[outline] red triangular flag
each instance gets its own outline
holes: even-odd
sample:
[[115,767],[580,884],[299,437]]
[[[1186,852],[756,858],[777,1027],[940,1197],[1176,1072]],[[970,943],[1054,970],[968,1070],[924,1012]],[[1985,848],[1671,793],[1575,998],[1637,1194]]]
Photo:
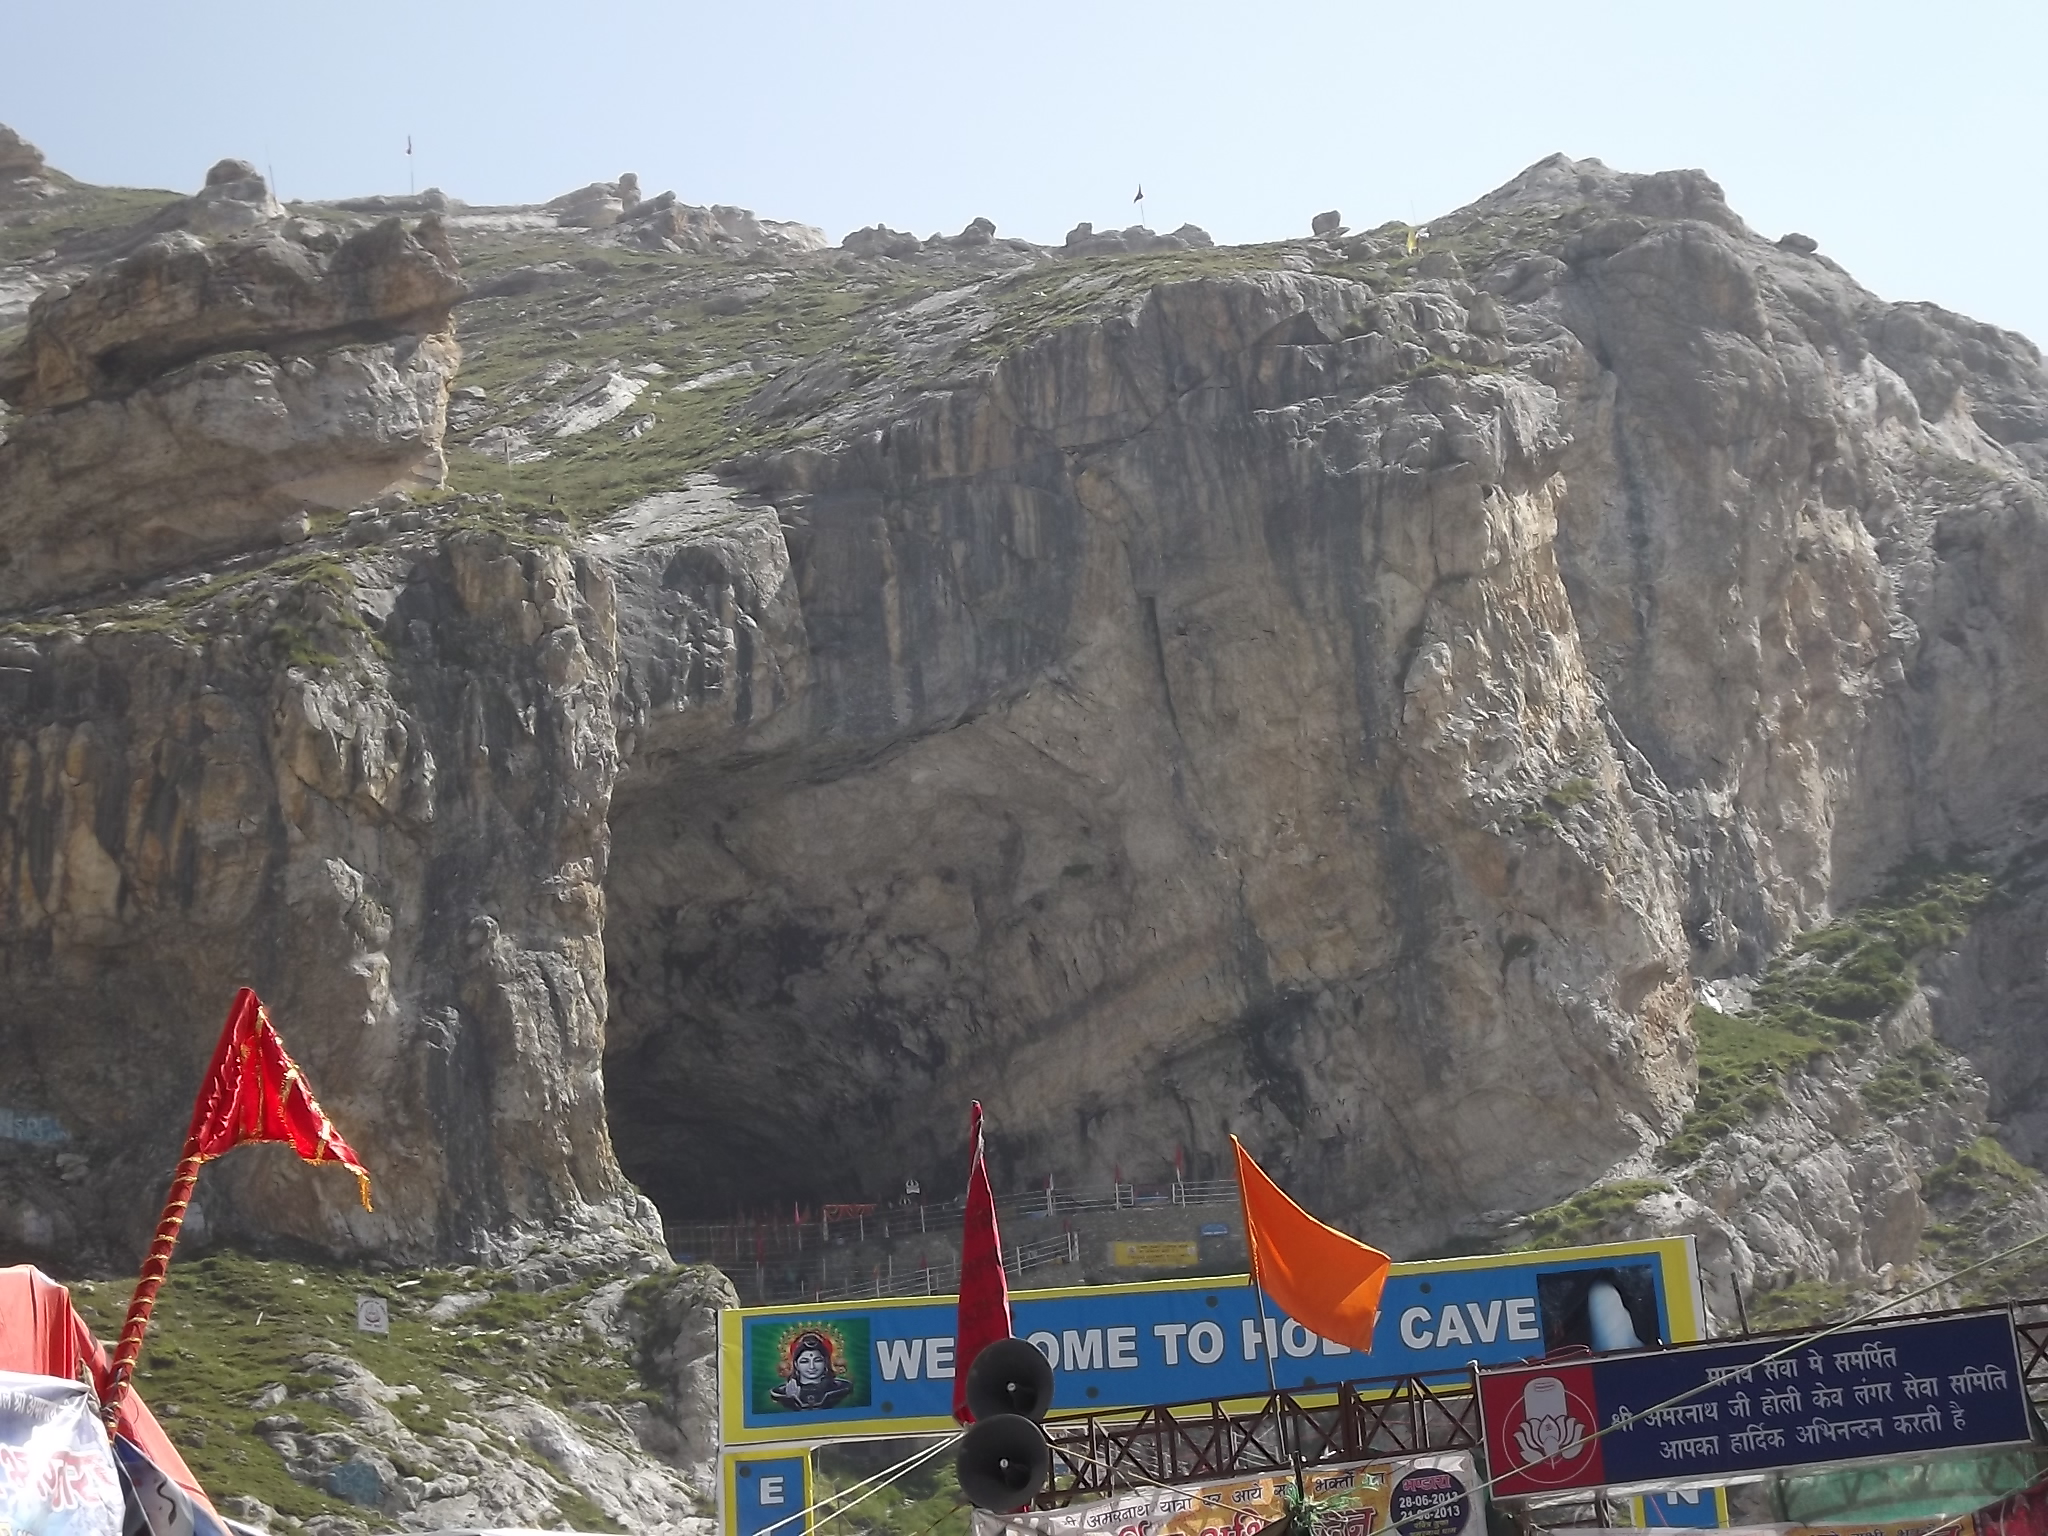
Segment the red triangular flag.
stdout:
[[1011,1336],[1011,1318],[994,1201],[985,1166],[982,1105],[976,1100],[970,1108],[970,1170],[965,1210],[956,1326],[953,1417],[963,1425],[974,1418],[966,1402],[966,1381],[970,1364],[987,1344]]
[[308,1163],[338,1163],[356,1176],[363,1208],[370,1209],[369,1177],[360,1159],[336,1130],[313,1096],[300,1069],[287,1054],[262,1002],[251,989],[239,990],[197,1098],[189,1133],[188,1152],[204,1163],[243,1143],[284,1142]]

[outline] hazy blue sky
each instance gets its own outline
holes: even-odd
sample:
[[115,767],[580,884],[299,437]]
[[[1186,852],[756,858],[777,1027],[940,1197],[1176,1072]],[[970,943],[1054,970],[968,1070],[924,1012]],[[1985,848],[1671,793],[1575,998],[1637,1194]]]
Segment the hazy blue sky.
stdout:
[[1155,228],[1193,220],[1228,242],[1302,234],[1315,210],[1338,206],[1353,227],[1428,216],[1468,201],[1557,149],[1634,171],[1697,165],[1721,181],[1737,211],[1767,235],[1802,229],[1881,296],[1932,300],[2048,341],[2048,2],[1745,0],[1418,4],[1185,1],[875,3],[439,0],[339,4],[3,0],[0,117],[43,146],[57,166],[94,181],[190,188],[225,154],[270,164],[286,198],[405,190],[410,133],[420,180],[472,202],[533,201],[627,169],[691,202],[733,202],[842,233],[877,220],[924,235],[986,214],[1005,232],[1056,242],[1074,222],[1132,223],[1131,193],[1142,180]]

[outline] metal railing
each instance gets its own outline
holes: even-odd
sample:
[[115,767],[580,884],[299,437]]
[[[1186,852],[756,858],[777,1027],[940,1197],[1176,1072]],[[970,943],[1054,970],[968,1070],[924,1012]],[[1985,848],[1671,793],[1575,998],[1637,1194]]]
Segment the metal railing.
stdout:
[[[818,1302],[923,1295],[951,1295],[958,1289],[959,1261],[955,1257],[942,1266],[926,1266],[896,1274],[892,1265],[874,1264],[868,1280],[852,1279],[836,1285],[819,1285],[787,1299],[807,1299]],[[1068,1232],[1035,1244],[1005,1244],[1004,1270],[1013,1281],[1021,1281],[1026,1274],[1047,1266],[1080,1263],[1080,1235]]]
[[1144,1483],[1184,1483],[1287,1470],[1296,1454],[1306,1464],[1473,1449],[1480,1445],[1480,1417],[1469,1379],[1447,1382],[1402,1375],[1338,1384],[1330,1401],[1307,1405],[1297,1393],[1281,1392],[1254,1399],[1206,1400],[1150,1407],[1133,1416],[1087,1414],[1049,1418],[1045,1424],[1053,1460],[1053,1480],[1036,1507],[1056,1508],[1078,1500],[1108,1497],[1118,1488]]
[[[832,1243],[894,1243],[914,1237],[957,1237],[964,1218],[964,1195],[944,1202],[911,1204],[847,1203],[793,1211],[789,1217],[744,1218],[725,1222],[676,1222],[666,1226],[668,1245],[676,1257],[724,1266],[758,1264],[813,1253]],[[1239,1196],[1233,1180],[1201,1180],[1152,1185],[1121,1183],[1070,1190],[1051,1188],[1002,1195],[996,1201],[999,1220],[1055,1219],[1085,1212],[1235,1204]]]

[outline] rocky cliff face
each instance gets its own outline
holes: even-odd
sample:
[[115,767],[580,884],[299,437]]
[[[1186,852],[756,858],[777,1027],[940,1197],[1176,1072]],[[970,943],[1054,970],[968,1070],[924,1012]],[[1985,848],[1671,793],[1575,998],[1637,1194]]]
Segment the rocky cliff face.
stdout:
[[[303,493],[321,451],[283,448],[210,514],[199,499],[81,489],[75,542],[18,490],[0,496],[11,562],[0,944],[14,996],[5,1242],[44,1252],[134,1245],[227,990],[258,985],[385,1188],[374,1218],[281,1161],[223,1165],[204,1199],[210,1229],[418,1257],[513,1250],[546,1234],[630,1245],[653,1221],[628,1175],[671,1216],[944,1182],[956,1164],[959,1100],[989,1101],[1005,1179],[1146,1170],[1182,1144],[1201,1173],[1238,1131],[1309,1201],[1408,1253],[1464,1239],[1682,1145],[1694,1150],[1656,1219],[1719,1233],[1724,1275],[1861,1282],[1912,1249],[1861,1201],[1836,1202],[1870,1229],[1822,1243],[1728,1225],[1786,1155],[1714,1185],[1729,1127],[1698,1137],[1699,988],[1756,974],[1789,939],[1850,909],[1911,854],[2000,862],[2037,834],[2048,377],[2024,339],[1866,293],[1805,242],[1759,239],[1697,172],[1632,177],[1556,158],[1430,229],[1217,251],[1194,240],[1072,256],[978,236],[700,254],[543,211],[449,213],[446,237],[371,226],[321,253],[283,226],[144,250],[36,308],[6,376],[23,405],[0,464],[94,411],[135,412],[162,378],[248,401],[322,357],[353,356],[346,506],[403,454],[439,452],[454,250],[472,275],[449,492],[331,512]],[[1944,937],[1906,946],[1941,999],[1927,1025],[1979,1064],[2029,1156],[2038,1085],[2003,1068],[2035,1026],[2039,918],[2020,880],[1933,976]],[[188,302],[147,310],[154,261],[208,295],[248,263],[293,266],[296,332]],[[1961,1094],[1897,1176],[1915,1191],[1983,1128],[1986,1102]],[[1814,1036],[1878,1072],[1920,1037],[1854,1003],[1857,1037]],[[306,500],[303,542],[276,547],[279,486]],[[344,253],[373,250],[383,286],[352,284]]]

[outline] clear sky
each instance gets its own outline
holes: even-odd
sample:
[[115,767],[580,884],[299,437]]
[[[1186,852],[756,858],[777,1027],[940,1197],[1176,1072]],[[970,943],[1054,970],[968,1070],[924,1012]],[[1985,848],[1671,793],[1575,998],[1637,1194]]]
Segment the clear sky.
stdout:
[[1632,170],[1701,166],[1722,183],[1737,211],[1768,236],[1799,229],[1885,298],[1928,299],[2048,341],[2048,0],[1689,0],[1478,0],[1393,6],[1374,0],[1021,0],[846,0],[580,0],[351,0],[351,4],[0,0],[0,118],[42,146],[56,165],[91,181],[190,189],[226,154],[268,163],[285,198],[404,191],[410,134],[418,181],[472,202],[531,202],[626,170],[693,203],[729,202],[823,226],[833,237],[877,220],[924,235],[988,215],[1002,232],[1055,242],[1079,219],[1107,228],[1136,221],[1131,195],[1141,181],[1154,228],[1194,221],[1225,242],[1305,234],[1312,213],[1336,206],[1354,228],[1458,207],[1554,150]]

